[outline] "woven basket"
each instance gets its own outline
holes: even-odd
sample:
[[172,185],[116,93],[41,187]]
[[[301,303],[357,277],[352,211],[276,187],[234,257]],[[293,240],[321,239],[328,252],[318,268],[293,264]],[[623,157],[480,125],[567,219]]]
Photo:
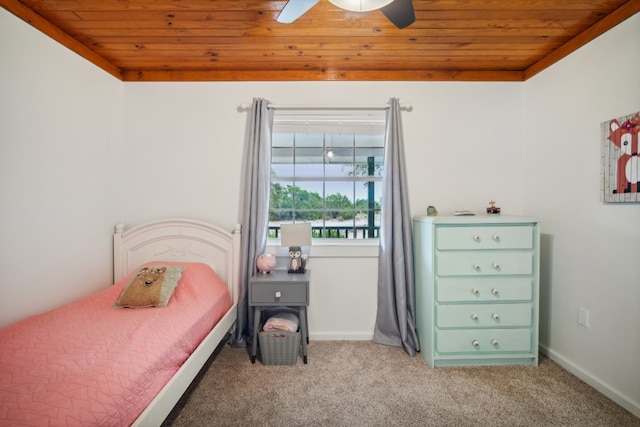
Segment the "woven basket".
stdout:
[[262,331],[258,333],[259,337],[259,343],[262,363],[266,365],[293,365],[297,363],[300,340],[300,333],[296,332],[282,331],[276,330],[274,331]]

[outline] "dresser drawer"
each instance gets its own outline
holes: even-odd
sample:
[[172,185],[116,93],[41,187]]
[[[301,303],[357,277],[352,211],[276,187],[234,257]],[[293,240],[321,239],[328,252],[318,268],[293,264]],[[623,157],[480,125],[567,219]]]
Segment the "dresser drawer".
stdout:
[[308,287],[299,283],[276,283],[250,283],[250,290],[249,301],[251,305],[278,305],[297,304],[308,305]]
[[437,252],[436,257],[436,273],[440,276],[467,276],[471,275],[475,276],[490,275],[532,275],[534,266],[533,261],[533,253],[529,251],[492,251],[468,252],[463,251],[459,252]]
[[518,303],[514,304],[476,304],[454,305],[438,305],[436,308],[436,326],[440,328],[456,327],[529,327],[532,322],[532,305],[529,303]]
[[532,345],[531,330],[527,329],[480,329],[476,330],[436,330],[436,348],[438,353],[486,353],[509,352],[528,352],[532,351]]
[[439,302],[477,302],[500,301],[530,301],[533,296],[533,279],[530,277],[485,277],[481,278],[453,277],[441,277],[436,280],[436,300]]
[[533,248],[534,242],[534,235],[533,228],[529,225],[524,226],[445,226],[437,227],[436,232],[436,248],[440,250],[481,250],[504,249],[528,249]]

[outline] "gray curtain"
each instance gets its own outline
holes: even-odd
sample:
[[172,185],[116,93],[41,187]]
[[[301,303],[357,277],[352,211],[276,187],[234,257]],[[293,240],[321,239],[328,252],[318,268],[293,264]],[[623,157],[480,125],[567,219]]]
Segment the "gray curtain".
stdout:
[[403,347],[408,354],[412,356],[419,350],[419,343],[415,328],[415,300],[411,216],[409,211],[408,192],[406,178],[400,105],[398,99],[392,98],[388,111],[385,141],[385,152],[382,203],[382,220],[380,232],[377,313],[374,332],[374,341],[378,343]]
[[268,100],[254,98],[248,120],[245,140],[244,157],[244,175],[242,187],[243,200],[241,225],[242,227],[240,273],[240,286],[238,306],[238,314],[235,333],[231,343],[237,347],[245,347],[251,343],[253,322],[253,313],[248,306],[248,280],[256,271],[256,258],[265,251],[267,238],[268,224],[268,211],[270,187],[271,133],[273,118],[272,110],[268,108]]

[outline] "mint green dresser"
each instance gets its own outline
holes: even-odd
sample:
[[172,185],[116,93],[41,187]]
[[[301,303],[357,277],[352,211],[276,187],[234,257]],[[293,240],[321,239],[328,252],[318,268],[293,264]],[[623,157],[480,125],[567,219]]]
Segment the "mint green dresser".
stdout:
[[417,329],[423,356],[431,367],[446,366],[524,364],[537,366],[538,360],[539,241],[539,225],[535,218],[498,215],[477,216],[454,216],[416,217],[413,224],[414,242]]

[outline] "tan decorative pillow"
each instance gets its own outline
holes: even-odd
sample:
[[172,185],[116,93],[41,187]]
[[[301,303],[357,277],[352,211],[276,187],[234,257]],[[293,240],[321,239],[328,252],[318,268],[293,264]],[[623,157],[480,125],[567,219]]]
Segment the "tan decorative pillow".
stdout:
[[123,290],[114,305],[115,308],[134,307],[163,307],[167,305],[181,277],[184,270],[184,266],[147,265],[140,268]]

